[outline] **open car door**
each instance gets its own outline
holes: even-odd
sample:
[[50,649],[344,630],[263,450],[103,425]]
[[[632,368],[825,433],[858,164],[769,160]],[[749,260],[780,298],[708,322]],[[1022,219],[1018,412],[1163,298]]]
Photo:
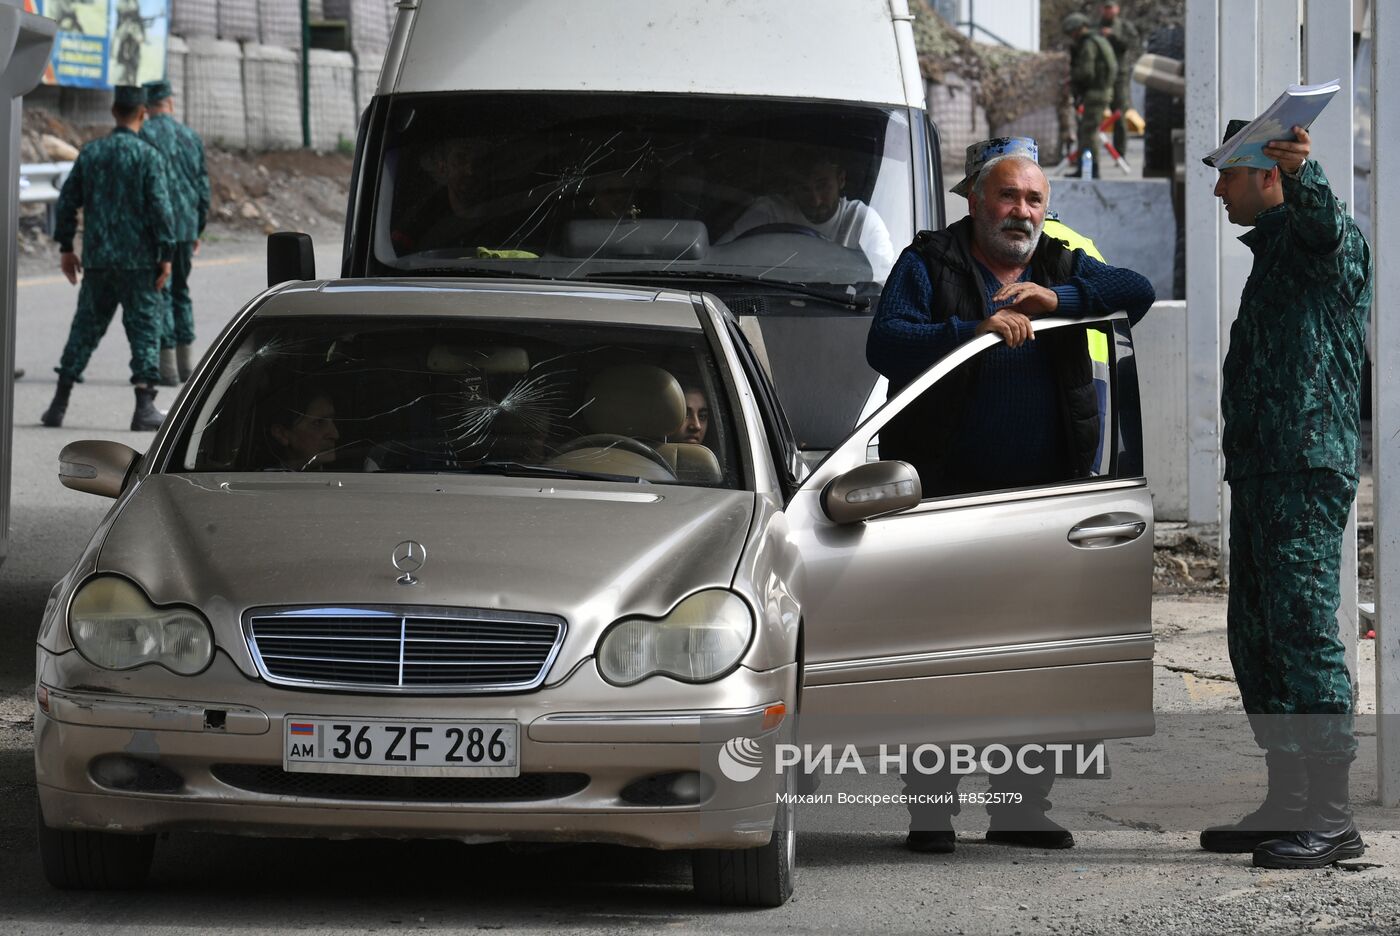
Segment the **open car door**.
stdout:
[[807,478],[787,508],[791,536],[803,558],[804,723],[841,718],[849,731],[857,722],[863,744],[889,743],[1027,741],[1093,739],[1147,735],[1153,733],[1151,600],[1153,508],[1143,471],[1137,378],[1127,317],[1120,313],[1093,319],[1044,319],[1034,322],[1037,335],[1067,329],[1057,338],[1087,342],[1099,390],[1099,447],[1093,475],[1029,487],[923,496],[914,503],[911,466],[877,460],[878,435],[891,419],[1002,342],[990,334],[967,342],[916,379],[860,426]]

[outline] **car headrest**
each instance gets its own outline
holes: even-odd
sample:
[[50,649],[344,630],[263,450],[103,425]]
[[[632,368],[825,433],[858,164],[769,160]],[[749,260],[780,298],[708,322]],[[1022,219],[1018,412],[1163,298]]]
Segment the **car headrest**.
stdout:
[[667,370],[650,365],[621,365],[604,370],[594,378],[588,389],[583,416],[590,431],[661,440],[679,428],[684,420],[686,407],[684,394],[678,382]]
[[529,370],[529,357],[525,349],[511,346],[497,346],[479,347],[436,344],[428,351],[427,370],[433,373],[459,374],[469,370],[475,370],[488,374],[513,373],[523,374]]

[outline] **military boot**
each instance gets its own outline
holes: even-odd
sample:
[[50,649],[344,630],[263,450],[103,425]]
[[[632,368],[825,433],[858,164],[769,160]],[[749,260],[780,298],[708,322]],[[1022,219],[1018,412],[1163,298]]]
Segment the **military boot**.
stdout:
[[136,402],[131,424],[131,431],[148,431],[158,429],[162,423],[165,414],[154,407],[154,402],[157,392],[155,388],[138,385],[134,388],[135,392]]
[[180,382],[178,375],[176,348],[162,348],[160,352],[159,365],[160,374],[159,381],[159,386],[171,387],[178,386]]
[[1262,843],[1279,837],[1302,822],[1307,804],[1308,778],[1301,755],[1280,751],[1271,751],[1266,754],[1268,790],[1264,801],[1258,808],[1235,823],[1206,828],[1200,835],[1200,845],[1205,850],[1218,853],[1235,854],[1250,853]]
[[55,395],[49,407],[41,416],[42,425],[52,428],[58,428],[62,426],[74,381],[65,377],[60,377]]
[[1349,763],[1328,763],[1309,758],[1305,763],[1309,787],[1302,831],[1294,831],[1260,844],[1253,852],[1253,866],[1280,869],[1316,869],[1347,859],[1360,857],[1365,852],[1365,845],[1353,822],[1349,806]]
[[177,375],[179,380],[182,384],[190,378],[193,366],[192,355],[192,346],[188,344],[180,344],[176,346],[177,368]]

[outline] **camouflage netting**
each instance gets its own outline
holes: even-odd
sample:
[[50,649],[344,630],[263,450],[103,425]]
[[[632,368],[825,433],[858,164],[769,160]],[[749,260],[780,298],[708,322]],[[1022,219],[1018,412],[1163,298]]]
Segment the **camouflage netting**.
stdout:
[[993,135],[1026,135],[1035,137],[1041,147],[1041,162],[1058,161],[1061,132],[1058,111],[1067,100],[1068,56],[1063,52],[1034,53],[974,42],[959,33],[932,10],[924,0],[912,0],[910,7],[915,16],[914,30],[921,71],[929,86],[929,110],[939,126],[944,160],[951,167],[961,165],[966,145]]

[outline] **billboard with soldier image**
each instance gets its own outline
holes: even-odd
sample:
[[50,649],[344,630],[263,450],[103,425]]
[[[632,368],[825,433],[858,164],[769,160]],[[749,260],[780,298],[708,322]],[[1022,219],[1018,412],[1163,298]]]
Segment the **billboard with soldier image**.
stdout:
[[105,89],[117,85],[136,85],[164,77],[170,0],[26,0],[26,9],[51,18],[58,24],[58,33],[44,78],[45,83],[84,88]]

